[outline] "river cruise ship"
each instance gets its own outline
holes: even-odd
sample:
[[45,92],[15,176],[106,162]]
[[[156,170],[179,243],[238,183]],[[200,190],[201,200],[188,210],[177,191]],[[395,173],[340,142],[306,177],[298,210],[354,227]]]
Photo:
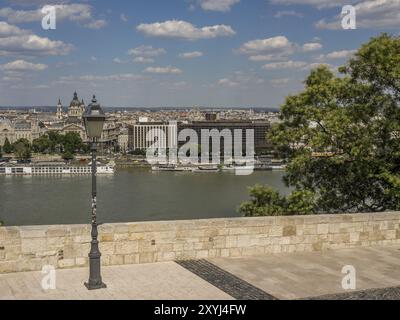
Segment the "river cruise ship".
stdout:
[[[48,164],[14,165],[6,164],[0,165],[0,175],[29,175],[33,176],[60,175],[89,175],[92,173],[92,169],[90,165],[81,165],[75,166],[62,163],[58,163],[54,164],[50,163]],[[114,166],[110,165],[97,165],[97,174],[100,175],[114,174]]]

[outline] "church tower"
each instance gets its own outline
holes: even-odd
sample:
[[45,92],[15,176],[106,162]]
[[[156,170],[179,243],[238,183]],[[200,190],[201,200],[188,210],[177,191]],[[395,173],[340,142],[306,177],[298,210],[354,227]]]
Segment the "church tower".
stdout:
[[86,107],[83,99],[82,99],[80,107],[82,109],[80,111],[82,115],[86,112],[85,111]]
[[57,115],[57,120],[62,120],[63,116],[62,106],[60,98],[59,98],[57,106],[57,110],[56,117]]
[[81,118],[83,114],[82,107],[82,103],[79,101],[78,96],[76,92],[74,92],[74,96],[73,99],[70,104],[68,112],[69,117]]

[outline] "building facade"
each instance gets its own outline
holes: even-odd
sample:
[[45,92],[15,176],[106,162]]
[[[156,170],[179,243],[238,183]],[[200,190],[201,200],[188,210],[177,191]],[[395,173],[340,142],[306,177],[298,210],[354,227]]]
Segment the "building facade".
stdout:
[[9,119],[0,119],[0,146],[3,146],[7,138],[11,144],[21,139],[25,139],[32,143],[36,139],[40,137],[40,135],[44,133],[44,131],[37,122],[31,122],[23,120],[19,120],[12,123]]
[[177,142],[178,127],[176,123],[150,123],[140,123],[133,125],[129,126],[128,130],[129,130],[129,151],[142,150],[147,150],[151,148],[167,150],[168,149],[176,148]]
[[[178,125],[178,134],[182,132],[183,130],[188,129],[194,130],[198,138],[199,144],[201,144],[201,139],[203,131],[216,133],[219,138],[223,132],[229,132],[233,138],[232,141],[232,150],[233,152],[234,135],[240,135],[242,144],[243,151],[245,151],[247,143],[247,131],[249,130],[253,132],[254,136],[254,150],[256,153],[260,153],[269,148],[270,146],[267,140],[267,134],[270,129],[270,122],[236,121],[196,121],[188,124],[182,123]],[[220,141],[220,150],[221,154],[224,154],[225,145],[225,141]],[[180,147],[185,144],[188,140],[186,141],[179,141],[178,146]],[[209,142],[211,145],[211,136]]]
[[[69,105],[67,113],[64,115],[62,111],[63,107],[60,98],[57,105],[57,112],[56,114],[57,122],[53,123],[46,128],[50,131],[57,131],[64,135],[70,132],[77,133],[83,141],[87,141],[87,137],[85,128],[82,117],[86,108],[83,99],[79,99],[77,92],[74,92],[73,98]],[[107,119],[104,125],[102,136],[100,140],[102,149],[112,149],[116,147],[118,143],[119,128],[114,121]]]

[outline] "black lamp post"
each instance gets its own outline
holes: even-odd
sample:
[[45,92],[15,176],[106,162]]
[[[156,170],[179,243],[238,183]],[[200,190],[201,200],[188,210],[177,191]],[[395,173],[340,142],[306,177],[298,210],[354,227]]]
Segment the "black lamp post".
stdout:
[[85,126],[87,135],[91,143],[92,163],[92,229],[91,234],[92,238],[91,245],[91,249],[89,255],[90,274],[89,281],[85,285],[88,290],[93,290],[106,288],[106,285],[102,282],[101,271],[101,254],[99,248],[97,215],[96,217],[97,205],[96,176],[97,174],[97,159],[96,155],[97,147],[97,142],[101,137],[106,116],[98,103],[94,95],[92,101],[83,116]]

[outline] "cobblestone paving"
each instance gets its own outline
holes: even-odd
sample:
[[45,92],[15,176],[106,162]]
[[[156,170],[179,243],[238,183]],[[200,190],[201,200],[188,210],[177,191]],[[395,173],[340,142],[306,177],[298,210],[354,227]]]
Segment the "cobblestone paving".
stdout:
[[400,300],[400,287],[395,287],[393,288],[374,289],[368,290],[359,291],[348,293],[336,294],[317,297],[305,299],[303,300]]
[[276,298],[260,289],[224,270],[205,260],[193,261],[177,261],[178,264],[214,286],[238,300],[277,300]]

